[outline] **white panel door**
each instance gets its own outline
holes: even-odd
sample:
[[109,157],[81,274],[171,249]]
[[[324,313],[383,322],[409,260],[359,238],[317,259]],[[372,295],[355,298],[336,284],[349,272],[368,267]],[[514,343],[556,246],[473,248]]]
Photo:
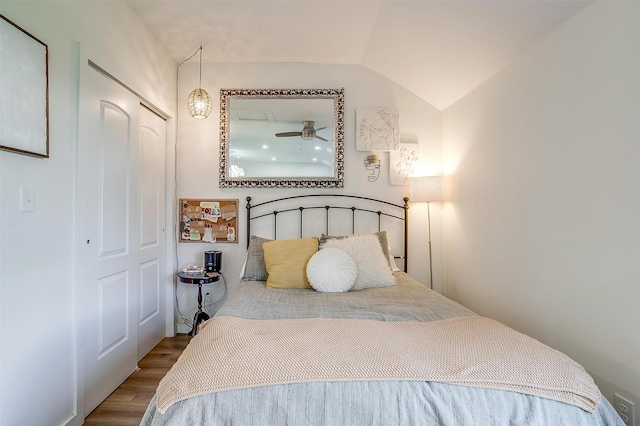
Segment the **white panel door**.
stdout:
[[165,239],[165,181],[166,121],[141,105],[140,112],[139,150],[140,196],[138,201],[140,205],[139,248],[139,274],[138,340],[137,361],[141,359],[158,343],[165,337],[165,287],[163,283]]
[[77,216],[78,232],[77,272],[79,296],[83,306],[79,324],[84,352],[84,414],[88,414],[137,368],[138,301],[140,284],[139,254],[141,221],[139,148],[139,100],[128,91],[85,65],[81,73],[81,97],[79,123]]

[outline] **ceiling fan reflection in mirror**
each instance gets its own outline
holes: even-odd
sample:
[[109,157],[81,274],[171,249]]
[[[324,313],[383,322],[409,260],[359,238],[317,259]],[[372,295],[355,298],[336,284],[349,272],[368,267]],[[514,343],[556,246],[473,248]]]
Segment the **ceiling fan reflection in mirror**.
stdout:
[[275,137],[290,137],[299,136],[303,139],[308,140],[319,139],[323,141],[329,141],[322,137],[317,135],[316,132],[327,128],[323,127],[316,129],[314,127],[314,121],[303,121],[303,127],[302,131],[298,132],[288,132],[276,133]]

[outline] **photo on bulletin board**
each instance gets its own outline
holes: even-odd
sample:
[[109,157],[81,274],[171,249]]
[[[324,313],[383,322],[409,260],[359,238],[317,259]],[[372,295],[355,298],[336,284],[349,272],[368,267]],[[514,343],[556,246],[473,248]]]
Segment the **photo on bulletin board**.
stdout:
[[235,199],[179,199],[179,206],[180,221],[179,238],[179,242],[233,243],[238,243],[238,208],[239,200]]

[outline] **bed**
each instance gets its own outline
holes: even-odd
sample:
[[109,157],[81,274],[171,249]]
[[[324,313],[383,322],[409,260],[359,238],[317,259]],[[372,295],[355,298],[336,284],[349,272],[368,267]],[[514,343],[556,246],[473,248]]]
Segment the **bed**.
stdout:
[[620,425],[624,424],[581,366],[563,354],[493,320],[482,317],[422,285],[408,274],[408,198],[401,204],[348,195],[315,195],[279,198],[254,205],[247,196],[246,232],[248,252],[241,283],[211,320],[204,323],[174,367],[162,381],[142,420],[142,425],[423,425]]

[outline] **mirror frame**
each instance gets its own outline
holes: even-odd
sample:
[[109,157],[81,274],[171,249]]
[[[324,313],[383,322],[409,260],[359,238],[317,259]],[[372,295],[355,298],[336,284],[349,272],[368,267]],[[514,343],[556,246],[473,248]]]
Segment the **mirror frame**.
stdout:
[[[339,89],[220,89],[220,157],[219,184],[220,188],[344,188],[344,88]],[[229,127],[230,99],[304,99],[334,99],[334,138],[335,142],[334,153],[334,177],[269,177],[265,178],[247,177],[228,177],[227,169],[229,154]]]

